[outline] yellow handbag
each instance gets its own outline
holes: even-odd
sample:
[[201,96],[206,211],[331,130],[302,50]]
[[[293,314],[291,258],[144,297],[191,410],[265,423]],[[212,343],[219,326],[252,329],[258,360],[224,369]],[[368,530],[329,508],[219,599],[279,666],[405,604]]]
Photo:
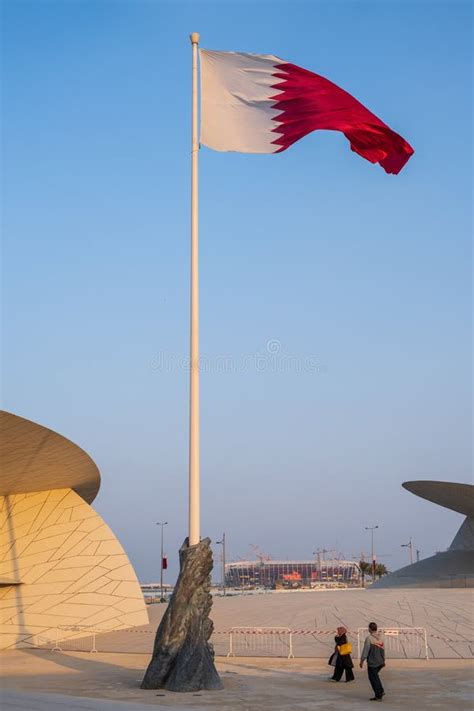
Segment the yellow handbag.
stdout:
[[342,656],[344,656],[352,653],[352,644],[350,643],[344,643],[346,644],[338,645],[337,647],[338,653]]

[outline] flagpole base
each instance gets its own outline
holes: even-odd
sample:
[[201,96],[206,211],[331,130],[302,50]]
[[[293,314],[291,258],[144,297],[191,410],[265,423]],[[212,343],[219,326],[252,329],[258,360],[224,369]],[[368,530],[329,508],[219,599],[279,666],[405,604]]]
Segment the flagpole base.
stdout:
[[188,546],[188,539],[185,540],[179,552],[180,558],[180,573],[170,602],[157,630],[152,658],[147,669],[141,685],[141,689],[165,689],[178,692],[190,692],[202,690],[220,690],[223,686],[214,664],[214,650],[209,640],[213,630],[213,624],[209,616],[212,605],[210,587],[213,562],[209,537],[192,546]]

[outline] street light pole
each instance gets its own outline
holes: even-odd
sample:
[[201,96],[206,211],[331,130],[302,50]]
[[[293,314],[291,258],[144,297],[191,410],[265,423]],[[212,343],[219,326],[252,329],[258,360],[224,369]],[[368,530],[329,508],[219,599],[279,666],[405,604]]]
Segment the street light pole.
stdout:
[[226,560],[225,537],[225,531],[222,536],[222,540],[220,541],[216,541],[216,543],[222,545],[222,580],[223,594],[225,597],[226,593],[226,585],[225,572]]
[[155,524],[161,526],[161,546],[160,569],[160,587],[161,591],[160,602],[164,602],[163,578],[163,567],[164,545],[164,527],[169,522],[158,522]]
[[376,567],[375,563],[374,544],[374,530],[379,528],[379,525],[369,527],[365,527],[365,530],[370,530],[371,532],[371,563],[372,577],[372,581],[376,580],[375,579],[375,567]]
[[412,539],[410,536],[409,542],[406,544],[401,544],[401,547],[404,548],[409,548],[410,554],[410,561],[412,565],[413,563],[413,546]]

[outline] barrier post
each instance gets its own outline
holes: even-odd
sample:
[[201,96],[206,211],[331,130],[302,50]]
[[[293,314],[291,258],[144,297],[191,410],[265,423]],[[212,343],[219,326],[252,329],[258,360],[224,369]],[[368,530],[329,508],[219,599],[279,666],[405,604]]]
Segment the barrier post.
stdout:
[[51,651],[57,651],[61,652],[62,650],[60,646],[59,645],[59,627],[57,627],[56,630],[56,641]]
[[227,657],[235,656],[233,654],[233,633],[232,628],[229,633],[229,651],[227,655]]
[[96,630],[94,629],[92,633],[92,646],[91,653],[97,653],[98,650],[96,648]]
[[289,652],[288,659],[293,658],[294,658],[293,647],[293,638],[292,640],[293,635],[291,631],[290,630],[289,639]]

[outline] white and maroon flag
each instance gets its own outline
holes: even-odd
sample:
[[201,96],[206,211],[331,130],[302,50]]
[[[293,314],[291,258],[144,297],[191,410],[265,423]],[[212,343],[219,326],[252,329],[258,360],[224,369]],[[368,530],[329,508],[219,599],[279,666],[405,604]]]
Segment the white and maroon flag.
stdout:
[[347,92],[323,77],[273,56],[220,51],[200,50],[201,70],[201,143],[214,150],[250,153],[274,153],[281,152],[310,132],[320,129],[341,131],[350,142],[351,149],[372,163],[379,163],[387,173],[399,173],[414,151],[407,142]]

